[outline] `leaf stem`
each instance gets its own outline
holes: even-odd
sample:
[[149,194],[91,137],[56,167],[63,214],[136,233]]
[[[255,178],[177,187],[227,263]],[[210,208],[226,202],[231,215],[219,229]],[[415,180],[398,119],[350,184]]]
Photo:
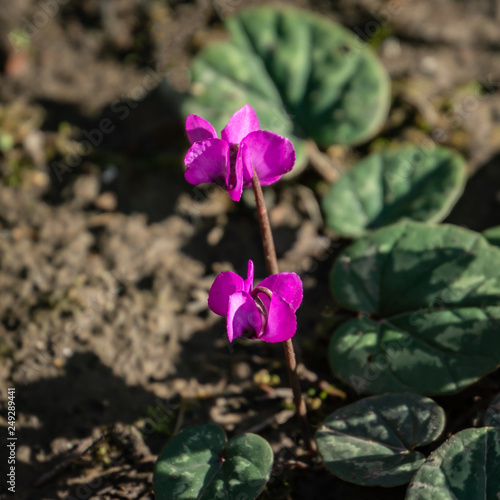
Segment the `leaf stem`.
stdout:
[[[297,364],[292,340],[290,339],[283,343],[290,385],[293,392],[296,409],[303,436],[307,449],[313,453],[317,452],[315,444],[311,438],[307,418],[307,411],[305,403],[301,393],[300,383],[297,372]],[[252,186],[254,192],[261,235],[263,244],[267,273],[270,275],[278,274],[279,270],[273,237],[265,203],[261,186],[257,175],[254,168],[252,180]]]

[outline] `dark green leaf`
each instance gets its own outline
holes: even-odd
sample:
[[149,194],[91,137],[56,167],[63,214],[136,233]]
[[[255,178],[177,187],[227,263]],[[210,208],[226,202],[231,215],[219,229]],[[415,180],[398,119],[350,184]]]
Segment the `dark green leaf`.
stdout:
[[381,127],[387,116],[390,98],[390,84],[387,74],[371,49],[342,27],[320,16],[296,9],[273,7],[260,7],[245,10],[225,22],[232,39],[228,42],[209,45],[195,59],[192,64],[193,96],[185,103],[184,112],[197,114],[212,122],[217,130],[221,130],[234,111],[246,104],[253,106],[259,117],[262,128],[290,137],[298,150],[298,167],[306,160],[301,139],[312,138],[321,146],[360,143],[372,137]]
[[243,434],[233,438],[226,446],[226,435],[220,427],[213,425],[202,425],[186,429],[174,437],[163,450],[159,456],[156,464],[153,479],[156,500],[236,500],[240,499],[251,500],[257,498],[268,480],[273,459],[273,453],[268,443],[262,438],[253,434]]
[[406,500],[498,500],[500,492],[500,429],[491,427],[465,429],[453,436],[435,451],[431,454],[416,474],[407,492]]
[[490,245],[481,235],[465,229],[446,225],[433,227],[414,222],[403,222],[377,231],[360,239],[344,251],[335,263],[331,277],[334,294],[344,306],[365,313],[376,315],[376,319],[365,317],[348,321],[336,330],[330,343],[330,361],[334,371],[359,391],[376,392],[410,391],[425,394],[449,393],[459,390],[496,368],[500,363],[500,250]]
[[344,480],[362,485],[390,487],[407,483],[426,458],[413,448],[425,445],[435,440],[443,431],[445,419],[444,410],[430,399],[414,394],[405,394],[389,394],[367,398],[337,410],[325,420],[316,435],[318,448],[327,468],[334,474]]
[[327,217],[327,225],[344,237],[357,237],[370,229],[374,229],[406,219],[427,222],[438,222],[446,216],[462,192],[466,178],[465,161],[456,153],[443,147],[419,148],[415,146],[375,153],[365,158],[339,179],[331,188],[321,202]]
[[484,419],[484,423],[486,426],[499,427],[500,429],[500,393],[497,396],[488,408],[485,414]]
[[483,232],[483,236],[490,242],[490,244],[500,247],[500,226],[498,226],[489,229]]

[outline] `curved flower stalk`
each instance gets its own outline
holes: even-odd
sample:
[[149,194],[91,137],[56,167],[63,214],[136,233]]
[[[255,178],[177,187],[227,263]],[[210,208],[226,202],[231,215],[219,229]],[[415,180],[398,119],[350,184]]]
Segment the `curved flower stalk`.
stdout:
[[192,145],[185,156],[185,179],[191,184],[214,183],[224,188],[235,202],[240,200],[243,188],[252,187],[253,168],[255,169],[261,185],[269,185],[279,180],[281,176],[291,170],[295,162],[295,150],[290,140],[277,134],[260,130],[259,122],[255,112],[251,106],[245,105],[235,113],[222,131],[220,140],[213,126],[207,121],[196,115],[189,115],[186,120],[186,130],[189,141]]
[[227,332],[230,343],[238,337],[262,340],[268,342],[283,342],[293,337],[297,330],[296,311],[303,299],[303,288],[301,278],[294,273],[279,273],[266,278],[253,289],[254,271],[253,261],[249,260],[246,280],[233,272],[223,272],[217,276],[209,292],[208,305],[213,312],[222,316],[227,316]]

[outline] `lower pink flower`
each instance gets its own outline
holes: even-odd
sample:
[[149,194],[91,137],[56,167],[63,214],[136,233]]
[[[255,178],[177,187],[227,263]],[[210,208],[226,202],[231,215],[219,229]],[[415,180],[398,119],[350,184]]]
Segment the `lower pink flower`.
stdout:
[[268,342],[283,342],[293,337],[297,330],[296,311],[303,299],[303,288],[301,278],[294,273],[279,273],[266,278],[253,289],[254,269],[253,261],[249,260],[246,280],[232,272],[225,272],[218,275],[209,292],[208,305],[213,312],[222,316],[227,316],[227,334],[230,342],[239,337],[262,340]]

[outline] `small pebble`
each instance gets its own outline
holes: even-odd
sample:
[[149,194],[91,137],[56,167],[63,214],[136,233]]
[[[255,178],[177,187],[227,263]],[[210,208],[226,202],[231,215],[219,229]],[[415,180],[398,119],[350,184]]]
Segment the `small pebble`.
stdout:
[[99,191],[99,182],[97,178],[89,175],[82,175],[76,180],[73,188],[74,192],[75,199],[82,203],[87,203],[93,201],[97,198]]
[[64,366],[64,362],[61,358],[57,357],[55,359],[54,357],[53,363],[56,368],[62,368]]
[[419,68],[421,72],[427,76],[434,76],[437,72],[438,67],[438,63],[435,57],[429,56],[424,56],[420,62],[420,64]]
[[216,226],[208,233],[207,238],[207,242],[210,246],[214,246],[218,244],[222,238],[224,234],[224,228],[220,226]]
[[252,372],[251,368],[248,363],[242,362],[237,362],[233,367],[234,372],[237,377],[241,380],[245,380],[249,378],[251,376]]
[[117,199],[115,194],[111,192],[105,192],[98,196],[95,202],[96,207],[101,210],[111,212],[116,210],[117,206]]
[[68,347],[64,347],[61,352],[64,357],[69,358],[73,355],[73,351],[72,349]]
[[29,446],[25,445],[20,445],[17,449],[17,459],[21,462],[26,463],[30,463],[31,453],[31,449]]
[[28,174],[27,172],[28,181],[34,186],[38,188],[43,189],[47,188],[50,183],[50,180],[48,176],[45,172],[37,171],[33,171]]
[[383,42],[382,49],[382,55],[388,59],[397,59],[401,57],[402,53],[401,45],[399,39],[393,37],[389,37]]

